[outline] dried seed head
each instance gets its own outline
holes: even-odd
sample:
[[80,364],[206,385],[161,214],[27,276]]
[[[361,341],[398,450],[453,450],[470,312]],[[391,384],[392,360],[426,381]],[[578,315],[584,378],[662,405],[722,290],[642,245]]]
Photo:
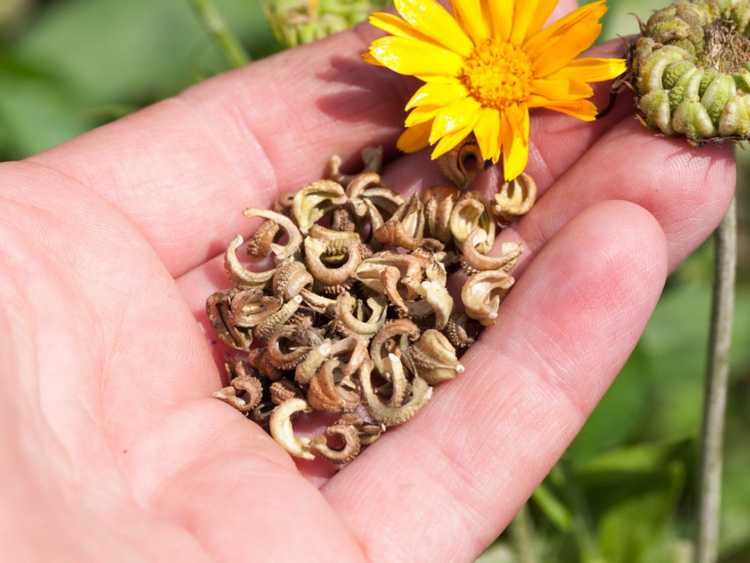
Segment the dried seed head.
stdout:
[[485,271],[472,275],[462,288],[462,299],[466,313],[469,317],[478,321],[484,326],[494,325],[497,320],[501,301],[513,285],[515,280],[503,271]]
[[315,459],[314,454],[310,450],[310,439],[305,437],[300,437],[295,434],[292,423],[292,417],[299,412],[309,412],[308,404],[303,399],[292,398],[275,407],[271,415],[269,424],[270,432],[274,440],[291,455],[298,458],[309,460]]
[[500,188],[490,203],[490,208],[496,220],[501,223],[508,223],[528,213],[536,202],[537,194],[537,186],[532,176],[526,173],[522,173],[519,177],[509,182],[505,182]]
[[438,164],[441,171],[446,178],[454,183],[460,189],[466,189],[476,176],[483,170],[484,162],[478,143],[472,135],[466,139],[455,148],[442,156],[438,160]]
[[464,367],[459,363],[455,349],[444,335],[436,330],[431,329],[424,332],[418,341],[408,349],[408,354],[420,377],[433,386],[455,378],[458,374],[463,373]]
[[629,57],[631,78],[636,94],[637,103],[646,124],[666,135],[683,135],[693,142],[747,139],[750,135],[750,71],[746,65],[750,55],[749,22],[750,10],[746,1],[719,3],[713,0],[696,0],[691,2],[677,2],[654,13],[647,23],[641,26],[641,36],[631,48]]
[[457,201],[453,209],[450,221],[451,232],[457,245],[462,245],[472,232],[477,229],[484,235],[484,239],[479,245],[480,252],[486,253],[491,249],[495,239],[495,222],[486,205],[479,195],[472,192],[467,192]]
[[345,205],[347,200],[343,187],[338,183],[328,180],[322,180],[310,184],[295,194],[292,210],[294,218],[302,233],[307,234],[310,228],[327,213],[337,207]]

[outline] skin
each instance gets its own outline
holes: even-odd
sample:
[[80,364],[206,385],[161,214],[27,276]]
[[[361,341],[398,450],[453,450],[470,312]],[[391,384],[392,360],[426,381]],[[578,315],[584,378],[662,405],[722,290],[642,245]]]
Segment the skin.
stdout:
[[666,277],[718,224],[733,194],[734,166],[729,150],[713,146],[696,151],[683,142],[656,138],[631,118],[632,102],[624,99],[608,117],[592,125],[539,111],[534,117],[530,168],[543,196],[531,213],[503,236],[525,245],[518,284],[502,307],[500,321],[462,360],[467,372],[438,390],[429,405],[409,424],[390,433],[334,478],[313,466],[298,467],[267,435],[210,395],[221,384],[202,312],[205,297],[227,284],[218,255],[236,232],[248,236],[255,223],[242,218],[242,208],[270,204],[277,194],[319,177],[326,156],[337,152],[354,164],[360,147],[382,143],[391,148],[386,178],[394,185],[416,189],[433,183],[424,155],[397,158],[392,147],[413,82],[357,62],[372,33],[363,27],[208,81],[176,97],[26,161],[0,165],[0,388],[0,552],[13,561],[399,561],[471,561],[506,525],[566,448],[631,352],[658,299]]

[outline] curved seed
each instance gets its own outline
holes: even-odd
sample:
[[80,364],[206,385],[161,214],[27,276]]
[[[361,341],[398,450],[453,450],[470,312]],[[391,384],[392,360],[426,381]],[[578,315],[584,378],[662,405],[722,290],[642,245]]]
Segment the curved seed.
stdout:
[[321,345],[314,347],[302,362],[296,367],[295,374],[295,380],[298,385],[308,385],[320,367],[325,361],[329,359],[332,347],[331,341],[324,341]]
[[507,272],[513,269],[522,254],[522,249],[520,245],[516,243],[510,242],[503,243],[500,250],[501,252],[499,256],[488,256],[477,249],[482,247],[485,240],[485,234],[479,229],[475,229],[464,242],[461,246],[461,250],[464,264],[474,271],[500,270]]
[[495,222],[485,203],[478,194],[467,192],[456,202],[451,215],[450,224],[451,232],[457,245],[461,245],[476,228],[484,234],[484,238],[479,247],[480,252],[486,253],[491,249],[495,239]]
[[[338,382],[344,377],[340,370],[340,362],[335,359],[328,359],[319,369],[310,382],[307,395],[308,404],[317,410],[333,413],[352,411],[360,404],[360,398],[358,393],[346,389]],[[341,377],[336,376],[341,373]]]
[[327,287],[343,286],[348,283],[355,273],[362,260],[362,256],[359,244],[350,244],[347,248],[348,255],[345,263],[339,267],[331,268],[327,267],[321,260],[322,255],[326,252],[329,246],[326,242],[310,237],[305,240],[305,258],[308,269],[316,281]]
[[299,437],[295,435],[292,423],[292,417],[299,412],[309,412],[308,404],[302,399],[295,398],[290,399],[275,407],[271,415],[269,425],[270,432],[274,440],[291,455],[302,459],[311,460],[315,459],[314,455],[310,450],[310,444],[311,440],[305,437]]
[[399,319],[388,323],[382,328],[372,340],[370,344],[370,355],[371,359],[379,373],[384,374],[387,370],[385,364],[385,354],[390,353],[390,350],[385,349],[387,344],[391,339],[404,337],[411,341],[415,341],[419,338],[420,332],[419,328],[411,321],[407,319]]
[[347,198],[343,188],[340,184],[329,180],[321,180],[307,186],[295,194],[292,209],[293,216],[302,233],[307,234],[310,228],[329,211],[347,203]]
[[[325,436],[319,436],[313,439],[311,443],[311,449],[316,453],[338,465],[346,465],[355,459],[360,453],[362,446],[358,429],[352,425],[333,425],[326,428]],[[327,437],[337,438],[343,441],[343,446],[336,449],[329,447]]]
[[453,379],[464,371],[463,365],[459,363],[455,349],[446,337],[437,330],[429,329],[423,333],[418,341],[408,349],[408,354],[419,375],[430,385],[435,385]]
[[[432,395],[432,389],[420,376],[415,376],[411,386],[411,397],[409,401],[397,407],[386,405],[377,396],[372,386],[371,375],[372,364],[366,362],[360,371],[360,382],[368,410],[373,419],[389,427],[399,425],[410,419],[428,402]],[[392,370],[390,374],[393,381],[406,379],[401,361],[394,354],[390,354],[388,359]]]
[[269,210],[257,209],[250,208],[244,211],[244,215],[249,218],[256,217],[261,217],[274,222],[286,231],[288,238],[286,245],[271,244],[271,250],[278,259],[281,260],[291,257],[298,252],[302,244],[302,236],[299,229],[289,217]]
[[357,305],[357,301],[350,293],[345,291],[339,295],[336,304],[336,327],[339,332],[347,336],[357,336],[365,338],[370,338],[376,334],[384,324],[387,314],[387,305],[382,304],[374,299],[369,299],[368,302],[372,312],[370,319],[366,321],[361,320],[355,316],[354,309]]
[[254,377],[246,375],[236,377],[231,381],[231,385],[218,391],[213,394],[214,397],[223,401],[232,406],[240,412],[246,414],[256,408],[260,403],[262,398],[263,390],[261,381]]
[[270,254],[274,240],[280,230],[280,226],[275,221],[266,220],[261,225],[249,241],[247,247],[247,251],[250,256],[257,259],[264,258]]
[[509,222],[528,213],[536,202],[537,194],[537,186],[532,176],[526,173],[522,173],[519,177],[509,182],[505,182],[500,188],[493,198],[490,204],[490,208],[496,220],[503,222]]
[[275,269],[264,272],[253,272],[246,269],[239,260],[236,253],[240,246],[245,242],[241,235],[237,235],[229,244],[225,253],[225,269],[232,278],[234,282],[242,286],[259,287],[263,286],[271,280],[274,274]]
[[312,276],[307,270],[304,264],[294,259],[290,258],[278,264],[272,282],[273,294],[287,301],[300,294],[303,289],[313,284],[314,280]]
[[479,321],[484,326],[494,325],[498,317],[500,303],[515,282],[514,278],[501,271],[484,271],[471,276],[462,289],[462,300],[464,304],[466,313],[469,317]]
[[268,340],[273,333],[280,327],[288,322],[295,314],[303,301],[302,297],[298,295],[293,298],[285,304],[275,313],[267,317],[256,326],[253,332],[254,336],[261,340]]

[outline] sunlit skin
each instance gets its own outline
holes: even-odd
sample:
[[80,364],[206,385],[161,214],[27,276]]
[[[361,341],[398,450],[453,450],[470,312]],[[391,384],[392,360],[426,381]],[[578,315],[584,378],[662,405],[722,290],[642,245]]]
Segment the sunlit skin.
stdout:
[[[0,166],[0,363],[2,370],[0,401],[0,552],[7,561],[131,562],[136,561],[284,561],[399,562],[472,561],[504,527],[568,445],[631,352],[657,301],[666,277],[718,224],[733,194],[734,166],[729,149],[693,147],[654,136],[633,119],[631,101],[623,98],[607,117],[592,124],[541,111],[533,117],[529,170],[536,178],[543,196],[531,213],[503,236],[526,245],[517,285],[502,307],[499,321],[463,359],[465,374],[437,390],[433,399],[413,421],[386,436],[335,477],[313,465],[299,470],[263,431],[209,395],[221,385],[202,311],[206,296],[227,284],[218,255],[235,234],[249,235],[256,224],[241,215],[243,207],[269,205],[277,194],[319,177],[326,156],[338,152],[354,163],[362,146],[384,143],[391,149],[385,177],[395,187],[416,189],[440,182],[427,153],[398,158],[393,146],[402,128],[403,107],[415,86],[396,74],[362,64],[358,55],[375,35],[364,27],[205,82],[190,91],[29,160]],[[622,43],[617,41],[592,55],[617,56]],[[608,92],[600,90],[595,101],[604,104]],[[494,169],[482,181],[498,180]]]

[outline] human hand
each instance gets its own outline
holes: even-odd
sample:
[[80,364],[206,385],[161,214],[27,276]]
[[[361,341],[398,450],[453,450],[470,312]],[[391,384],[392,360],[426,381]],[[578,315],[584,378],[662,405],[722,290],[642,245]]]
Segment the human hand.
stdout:
[[[170,560],[203,561],[470,561],[499,533],[565,449],[632,350],[658,298],[666,275],[717,226],[732,196],[734,165],[729,152],[714,146],[696,151],[682,142],[657,138],[633,120],[631,103],[625,99],[605,118],[591,125],[541,111],[534,119],[530,169],[544,195],[529,215],[503,235],[523,242],[527,253],[517,272],[519,282],[503,305],[500,320],[462,360],[467,372],[439,389],[418,417],[383,438],[339,474],[330,477],[296,465],[263,431],[209,395],[221,385],[208,337],[201,327],[205,297],[226,283],[218,254],[235,233],[248,234],[242,208],[267,206],[277,195],[318,177],[325,159],[334,152],[353,160],[363,146],[394,143],[410,88],[403,79],[358,62],[371,33],[362,28],[210,80],[188,92],[24,162],[0,166],[0,267],[1,379],[0,423],[2,494],[0,551],[13,561],[97,561]],[[425,155],[394,158],[384,176],[394,188],[413,189],[440,182]]]

